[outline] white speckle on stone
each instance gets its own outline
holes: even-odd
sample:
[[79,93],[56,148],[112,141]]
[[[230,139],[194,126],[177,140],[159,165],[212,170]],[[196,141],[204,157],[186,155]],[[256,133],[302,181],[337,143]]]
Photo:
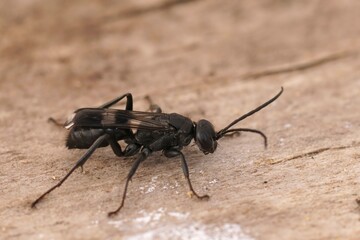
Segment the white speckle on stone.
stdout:
[[180,220],[186,219],[190,214],[188,213],[172,212],[171,212],[166,213],[170,216]]
[[215,178],[213,180],[209,181],[209,184],[214,184],[219,182],[219,180]]
[[344,128],[348,129],[352,128],[352,123],[351,123],[347,121],[345,121],[344,126]]
[[181,239],[198,240],[204,239],[239,240],[252,240],[254,239],[244,233],[240,225],[236,224],[225,224],[220,226],[212,225],[207,225],[199,223],[194,222],[190,224],[172,225],[166,224],[164,225],[146,232],[140,233],[127,237],[127,239],[134,240],[153,240],[157,239],[161,240],[170,239]]
[[111,220],[107,223],[123,233],[127,232],[125,239],[136,240],[150,240],[181,239],[186,239],[195,240],[199,239],[244,240],[253,240],[253,238],[245,234],[239,224],[233,223],[226,223],[221,225],[213,224],[205,224],[195,221],[190,218],[190,213],[186,212],[178,212],[174,211],[168,212],[164,208],[160,208],[155,211],[149,212],[142,210],[138,212],[138,217],[130,219],[126,219],[115,221]]
[[152,192],[155,191],[157,185],[156,184],[158,176],[154,176],[153,178],[152,176],[151,182],[148,184],[144,186],[139,187],[141,193],[143,194],[147,194]]
[[145,194],[153,192],[155,190],[155,186],[150,186],[145,193]]
[[155,223],[159,221],[164,215],[165,211],[163,208],[160,208],[155,211],[149,213],[144,211],[144,210],[139,211],[139,214],[143,215],[134,219],[133,218],[133,222],[139,224],[137,223],[144,224]]
[[122,229],[120,228],[122,227],[124,222],[123,220],[119,220],[115,221],[114,220],[110,220],[109,222],[108,220],[108,224],[113,226],[118,229]]
[[152,220],[152,216],[150,215],[145,215],[134,219],[133,221],[138,223],[141,224],[147,224]]

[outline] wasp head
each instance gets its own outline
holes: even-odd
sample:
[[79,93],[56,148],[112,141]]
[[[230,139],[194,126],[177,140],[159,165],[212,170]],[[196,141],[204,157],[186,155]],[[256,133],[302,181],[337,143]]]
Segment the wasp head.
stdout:
[[214,126],[208,121],[204,119],[198,121],[195,125],[196,126],[195,131],[195,142],[201,151],[205,154],[212,153],[216,150],[217,146],[217,135],[215,131]]
[[267,106],[273,102],[281,95],[283,91],[283,87],[282,86],[279,93],[269,100],[256,108],[236,119],[227,126],[219,131],[215,133],[214,126],[208,121],[203,119],[195,123],[195,141],[201,151],[205,154],[212,153],[216,150],[217,146],[217,140],[225,136],[235,132],[250,132],[258,134],[262,136],[264,140],[265,148],[267,145],[267,138],[264,133],[260,131],[255,129],[243,128],[230,128],[239,122],[259,111]]

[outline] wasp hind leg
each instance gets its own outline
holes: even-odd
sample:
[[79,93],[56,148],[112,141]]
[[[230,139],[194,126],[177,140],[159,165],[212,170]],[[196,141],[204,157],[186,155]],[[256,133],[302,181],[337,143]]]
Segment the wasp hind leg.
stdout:
[[112,106],[121,100],[126,97],[127,99],[125,111],[126,110],[132,111],[133,109],[133,98],[131,93],[127,93],[114,99],[106,103],[105,103],[98,107],[101,108],[108,108]]
[[151,112],[158,113],[162,113],[162,109],[159,106],[159,105],[153,103],[153,102],[150,96],[146,95],[145,98],[145,99],[149,104],[149,109]]
[[62,127],[64,126],[64,123],[62,123],[58,120],[55,119],[51,117],[48,118],[48,122],[49,122],[55,125],[55,126]]
[[39,202],[47,195],[57,188],[61,186],[72,173],[78,168],[83,166],[89,158],[94,152],[103,142],[104,141],[109,139],[111,137],[107,134],[100,136],[93,144],[77,162],[73,167],[59,182],[44,193],[38,198],[33,202],[32,201],[31,207],[34,208],[35,208],[36,204]]

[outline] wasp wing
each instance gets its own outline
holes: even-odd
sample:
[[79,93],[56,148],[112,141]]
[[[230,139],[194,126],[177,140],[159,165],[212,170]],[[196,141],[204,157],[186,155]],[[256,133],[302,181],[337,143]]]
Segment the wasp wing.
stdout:
[[137,129],[148,130],[153,130],[172,131],[173,129],[168,123],[168,115],[163,113],[142,112],[138,111],[133,111],[114,109],[92,108],[83,108],[77,110],[74,114],[73,118],[65,124],[65,128],[78,127],[103,128]]

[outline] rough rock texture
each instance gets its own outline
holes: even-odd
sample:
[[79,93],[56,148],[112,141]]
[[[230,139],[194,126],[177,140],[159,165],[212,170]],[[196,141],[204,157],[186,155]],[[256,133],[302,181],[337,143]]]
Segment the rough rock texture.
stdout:
[[[249,0],[138,1],[73,1],[3,0],[0,4],[0,226],[0,237],[6,239],[169,239],[200,239],[214,237],[227,239],[360,239],[360,208],[356,201],[360,195],[360,2],[353,0],[282,1],[278,0],[253,1]],[[148,95],[167,112],[177,112],[196,120],[207,118],[220,129],[238,116],[254,108],[277,93],[283,85],[286,91],[274,104],[238,125],[263,130],[269,138],[269,147],[265,151],[259,136],[246,133],[230,138],[220,139],[218,150],[213,154],[204,156],[194,145],[184,151],[187,158],[194,187],[199,193],[208,193],[212,198],[206,202],[189,199],[179,160],[168,160],[158,152],[144,162],[130,184],[125,208],[114,218],[108,218],[106,213],[118,206],[126,174],[134,160],[115,157],[110,148],[99,149],[85,165],[84,172],[76,171],[61,188],[57,189],[34,209],[29,208],[30,203],[63,176],[82,154],[82,150],[67,150],[64,146],[66,131],[46,122],[50,115],[63,121],[75,108],[99,105],[125,92],[133,92],[136,110],[147,110],[149,106],[144,96]]]

